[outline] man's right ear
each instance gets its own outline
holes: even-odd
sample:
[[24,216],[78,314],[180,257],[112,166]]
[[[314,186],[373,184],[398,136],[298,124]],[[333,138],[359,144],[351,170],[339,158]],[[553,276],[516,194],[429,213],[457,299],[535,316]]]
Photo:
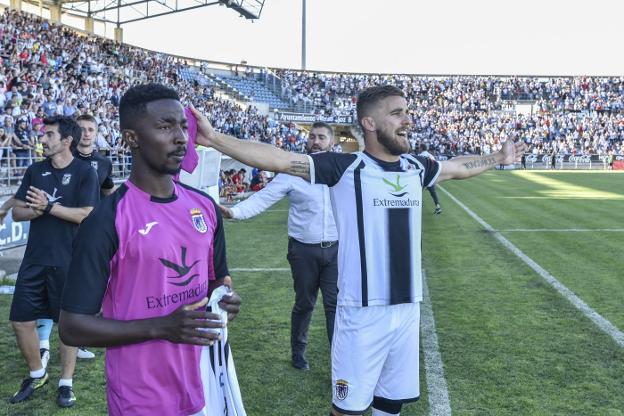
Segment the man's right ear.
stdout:
[[133,149],[138,148],[138,144],[137,135],[135,131],[130,129],[125,129],[121,131],[122,135],[122,139],[127,146],[131,149]]
[[376,129],[376,125],[375,120],[371,117],[362,117],[360,120],[360,124],[363,131],[374,132]]

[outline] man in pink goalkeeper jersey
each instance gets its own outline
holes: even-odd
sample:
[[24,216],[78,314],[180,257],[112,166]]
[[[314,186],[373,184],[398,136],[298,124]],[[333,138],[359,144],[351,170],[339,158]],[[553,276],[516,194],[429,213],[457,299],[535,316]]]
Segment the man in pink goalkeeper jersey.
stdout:
[[[75,241],[73,255],[63,296],[60,324],[61,339],[69,345],[105,346],[108,408],[111,415],[134,415],[155,414],[188,416],[206,414],[207,408],[200,368],[201,346],[212,344],[218,335],[204,329],[224,326],[219,315],[204,311],[208,296],[214,288],[231,282],[227,266],[222,218],[216,203],[207,195],[172,179],[178,172],[188,144],[186,117],[175,90],[158,84],[149,84],[130,88],[120,102],[120,122],[124,140],[132,150],[133,164],[130,179],[97,207],[81,226]],[[240,309],[240,297],[233,292],[219,303],[232,320]],[[102,307],[102,317],[95,316]]]

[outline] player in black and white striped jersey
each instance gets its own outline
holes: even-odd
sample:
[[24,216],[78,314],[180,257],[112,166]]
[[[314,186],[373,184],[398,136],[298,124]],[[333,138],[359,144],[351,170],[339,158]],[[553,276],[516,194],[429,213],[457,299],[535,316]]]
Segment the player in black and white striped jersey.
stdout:
[[357,117],[364,135],[365,151],[352,154],[322,153],[309,156],[285,152],[271,146],[240,140],[214,131],[205,117],[194,111],[199,121],[197,143],[212,147],[248,165],[270,171],[286,173],[329,186],[339,235],[339,294],[332,348],[333,416],[362,414],[372,403],[374,416],[399,415],[403,403],[419,398],[418,360],[420,303],[422,299],[421,276],[421,224],[422,188],[449,179],[465,179],[482,173],[498,165],[514,163],[524,150],[525,144],[507,141],[499,152],[486,156],[465,156],[442,162],[407,154],[409,150],[407,134],[413,123],[408,111],[406,98],[401,90],[392,86],[375,86],[364,91],[358,96]]

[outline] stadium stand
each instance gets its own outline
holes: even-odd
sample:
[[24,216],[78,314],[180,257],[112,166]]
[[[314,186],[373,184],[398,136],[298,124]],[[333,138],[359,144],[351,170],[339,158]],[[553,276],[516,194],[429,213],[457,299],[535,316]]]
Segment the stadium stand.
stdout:
[[288,109],[289,105],[277,96],[256,78],[257,74],[251,73],[250,76],[244,77],[245,78],[236,75],[232,76],[221,76],[216,78],[221,81],[222,81],[230,87],[233,91],[237,92],[250,101],[252,101],[269,104],[270,108],[275,109]]
[[28,164],[42,156],[37,137],[43,117],[56,114],[75,115],[91,112],[101,125],[96,146],[113,160],[116,177],[125,177],[130,159],[120,143],[117,108],[121,95],[129,86],[147,81],[160,82],[175,86],[186,103],[193,103],[199,110],[209,114],[215,128],[243,139],[261,141],[292,151],[303,151],[306,141],[306,131],[292,122],[280,122],[259,107],[326,117],[353,115],[358,90],[383,83],[395,84],[406,92],[415,123],[409,138],[413,149],[423,142],[441,159],[460,154],[488,154],[497,150],[500,143],[510,136],[517,136],[529,143],[529,161],[546,161],[554,152],[558,160],[585,167],[587,158],[595,164],[606,166],[610,154],[618,161],[624,159],[624,77],[534,77],[386,75],[306,72],[278,69],[264,69],[232,64],[229,71],[213,71],[208,64],[191,65],[183,58],[116,43],[107,39],[85,35],[70,28],[53,24],[36,16],[6,9],[0,16],[0,157],[0,184],[15,184]]
[[[532,154],[549,154],[553,151],[562,155],[591,154],[605,155],[612,151],[621,156],[624,137],[624,78],[560,77],[555,78],[539,77],[450,76],[444,77],[397,75],[335,74],[305,72],[286,70],[274,70],[283,81],[282,94],[294,104],[320,114],[354,114],[357,91],[374,85],[386,82],[401,87],[407,94],[416,122],[410,138],[412,145],[423,142],[429,145],[439,154],[489,153],[510,134],[518,135],[528,143]],[[529,113],[518,112],[517,107],[523,105],[530,108]]]

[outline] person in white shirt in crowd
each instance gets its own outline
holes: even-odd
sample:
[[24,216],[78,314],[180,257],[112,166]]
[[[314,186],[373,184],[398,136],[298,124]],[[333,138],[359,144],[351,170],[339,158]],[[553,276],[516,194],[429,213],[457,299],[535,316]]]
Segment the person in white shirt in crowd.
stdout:
[[[290,204],[288,220],[288,233],[289,237],[287,258],[290,264],[294,283],[295,299],[291,317],[291,337],[292,367],[306,371],[310,367],[304,356],[308,342],[308,330],[319,289],[322,294],[325,313],[327,335],[331,345],[333,333],[337,296],[337,269],[338,237],[330,200],[328,186],[311,184],[300,177],[280,173],[267,186],[244,201],[230,208],[221,205],[223,216],[232,219],[246,219],[256,216],[284,197],[288,197]],[[315,122],[310,130],[306,149],[308,154],[330,151],[334,143],[334,134],[331,126],[323,122]]]

